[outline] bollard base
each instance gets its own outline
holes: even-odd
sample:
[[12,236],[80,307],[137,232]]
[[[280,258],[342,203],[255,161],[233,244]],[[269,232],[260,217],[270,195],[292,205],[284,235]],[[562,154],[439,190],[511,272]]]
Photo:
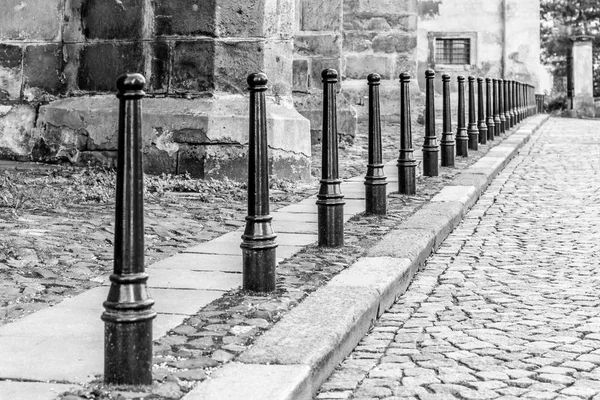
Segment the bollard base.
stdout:
[[276,289],[276,250],[277,244],[272,240],[271,247],[261,248],[244,248],[244,243],[242,243],[243,269],[243,289],[258,292],[270,292]]
[[456,156],[463,157],[468,157],[468,155],[469,139],[465,137],[466,138],[461,138],[457,139],[456,144]]
[[438,161],[439,148],[436,146],[431,148],[425,146],[424,145],[422,149],[423,153],[423,159],[422,163],[423,167],[423,175],[432,177],[434,176],[438,176],[439,172]]
[[416,194],[416,162],[412,160],[412,163],[404,165],[399,164],[398,167],[399,190],[399,194],[412,195]]
[[320,203],[320,200],[317,201],[318,211],[318,247],[342,247],[344,243],[343,207],[344,203],[340,198],[340,203],[330,204],[332,203],[324,204]]
[[114,322],[105,320],[104,383],[111,385],[152,385],[152,320],[156,314],[152,312],[148,315],[148,319],[131,322]]
[[383,215],[387,214],[387,183],[385,177],[380,177],[377,179],[373,178],[365,182],[365,210],[366,214]]
[[449,142],[442,141],[441,146],[441,166],[446,167],[454,167],[455,163],[455,156],[454,158],[455,146],[454,141],[447,141]]

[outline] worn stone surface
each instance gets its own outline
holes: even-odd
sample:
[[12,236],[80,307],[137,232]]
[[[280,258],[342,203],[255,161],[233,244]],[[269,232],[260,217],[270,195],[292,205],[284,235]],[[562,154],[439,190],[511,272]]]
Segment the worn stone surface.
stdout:
[[48,41],[60,39],[61,20],[64,1],[60,0],[5,0],[3,3],[3,11],[0,17],[0,41],[7,40],[33,40]]
[[[372,330],[322,387],[317,399],[398,397],[479,399],[486,398],[592,398],[600,393],[597,370],[600,345],[597,318],[597,292],[595,254],[599,251],[596,238],[598,219],[593,209],[598,185],[594,179],[598,170],[598,159],[577,157],[599,139],[594,135],[599,122],[552,119],[538,131],[520,153],[493,181],[461,223],[428,260],[407,291],[390,310],[381,317]],[[358,369],[357,361],[365,362]]]

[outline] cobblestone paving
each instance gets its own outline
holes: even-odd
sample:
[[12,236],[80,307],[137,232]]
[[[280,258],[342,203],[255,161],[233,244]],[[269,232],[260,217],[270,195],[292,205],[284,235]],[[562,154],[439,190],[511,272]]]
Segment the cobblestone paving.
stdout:
[[514,399],[600,399],[600,289],[598,257],[600,252],[599,182],[600,122],[568,119],[551,119],[533,136],[532,140],[498,177],[458,227],[429,259],[408,290],[381,319],[322,387],[316,399]]

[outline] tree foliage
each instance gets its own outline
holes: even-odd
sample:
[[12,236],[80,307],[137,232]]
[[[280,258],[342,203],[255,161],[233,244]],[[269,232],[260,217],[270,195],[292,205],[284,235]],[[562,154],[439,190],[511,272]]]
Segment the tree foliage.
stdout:
[[[595,66],[600,66],[600,1],[596,0],[541,0],[541,30],[542,52],[542,63],[553,66],[555,79],[559,80],[566,77],[566,60],[572,46],[572,37],[582,35],[591,36],[593,41],[593,60]],[[594,68],[594,91],[596,96],[600,90],[600,68]]]

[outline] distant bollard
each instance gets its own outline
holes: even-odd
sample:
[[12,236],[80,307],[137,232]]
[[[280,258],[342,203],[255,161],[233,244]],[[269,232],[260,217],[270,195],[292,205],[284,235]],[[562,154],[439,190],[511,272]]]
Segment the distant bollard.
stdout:
[[435,72],[429,68],[425,73],[426,79],[425,121],[425,132],[424,143],[422,147],[423,155],[423,176],[438,176],[438,160],[439,146],[437,140],[435,129],[435,109],[434,86],[434,82]]
[[495,128],[495,136],[499,136],[501,133],[501,126],[500,113],[499,100],[498,79],[493,79],[493,113]]
[[545,95],[543,94],[535,94],[536,102],[536,113],[543,113],[545,112],[544,107],[545,99]]
[[116,83],[119,101],[118,146],[114,241],[114,271],[110,278],[111,284],[107,299],[103,304],[105,310],[101,317],[105,324],[104,337],[104,383],[116,385],[152,385],[152,321],[157,315],[152,309],[154,302],[148,295],[147,286],[148,275],[144,268],[143,178],[142,157],[142,128],[141,101],[144,96],[145,78],[139,74],[124,74],[119,77]]
[[502,80],[503,84],[503,105],[505,120],[505,131],[507,132],[509,131],[511,126],[510,123],[509,90],[508,92],[508,80],[504,79]]
[[508,80],[506,82],[506,86],[508,93],[507,99],[508,103],[508,112],[507,116],[508,122],[508,126],[512,129],[513,126],[515,126],[515,114],[514,109],[513,92],[512,81]]
[[384,165],[382,161],[382,145],[380,115],[380,108],[379,87],[381,78],[379,74],[373,73],[367,77],[369,89],[369,111],[368,150],[368,159],[367,172],[365,178],[365,184],[366,214],[372,214],[385,215],[387,211],[387,199],[386,188],[387,184],[384,172]]
[[477,77],[478,89],[478,123],[479,139],[479,143],[486,144],[487,140],[487,126],[485,118],[484,100],[483,83],[484,81],[482,77]]
[[441,166],[451,167],[455,165],[455,142],[452,131],[451,116],[450,93],[449,83],[451,78],[448,74],[442,74],[442,87],[443,109],[443,124],[442,135],[440,144],[441,148]]
[[456,155],[462,157],[468,157],[469,138],[465,122],[465,76],[458,76],[457,80],[458,84],[458,104],[457,119],[456,148]]
[[409,86],[410,82],[410,75],[405,72],[400,75],[400,85],[401,89],[400,98],[400,144],[399,157],[397,162],[399,182],[399,193],[410,195],[416,194],[416,161],[414,157],[414,152],[412,140],[410,100]]
[[474,88],[475,76],[469,76],[468,79],[469,105],[469,122],[467,130],[468,138],[468,145],[469,149],[474,150],[478,150],[478,139],[479,133],[477,125],[477,119],[475,103],[475,92]]
[[269,292],[276,289],[276,237],[271,224],[272,219],[269,208],[269,171],[265,93],[267,89],[267,76],[263,73],[253,73],[248,76],[247,81],[250,94],[249,107],[249,137],[247,203],[248,212],[245,229],[240,246],[242,250],[243,280],[243,289],[258,292]]
[[336,85],[338,81],[338,72],[333,69],[326,69],[322,71],[323,93],[323,121],[322,144],[322,177],[316,203],[318,207],[318,246],[323,247],[341,247],[344,243],[343,208],[345,204],[341,190],[341,180],[339,176],[338,149],[336,94]]
[[514,104],[515,124],[521,123],[520,122],[519,108],[518,99],[518,83],[515,81],[513,81],[513,94]]
[[498,79],[498,99],[499,107],[500,129],[500,133],[504,134],[506,131],[506,120],[504,102],[504,80],[502,79]]
[[495,125],[493,115],[492,89],[492,83],[491,78],[486,78],[486,114],[487,136],[487,140],[494,140],[495,130]]

